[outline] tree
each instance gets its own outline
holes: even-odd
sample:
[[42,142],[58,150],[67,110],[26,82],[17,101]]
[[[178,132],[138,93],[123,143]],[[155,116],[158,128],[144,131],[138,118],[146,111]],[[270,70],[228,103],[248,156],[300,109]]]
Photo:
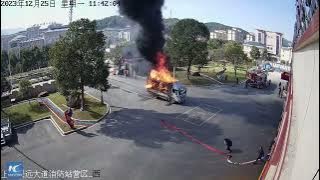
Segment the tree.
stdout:
[[88,85],[91,86],[96,86],[98,82],[94,82],[97,78],[96,76],[101,73],[94,72],[99,70],[105,66],[101,66],[101,62],[103,62],[104,50],[104,36],[102,32],[96,32],[96,22],[85,19],[81,19],[71,23],[65,37],[59,40],[50,50],[50,60],[53,67],[53,72],[59,88],[65,95],[71,94],[71,92],[80,91],[81,93],[81,110],[84,110],[85,106],[84,91],[84,86]]
[[255,46],[253,46],[250,52],[250,56],[256,61],[260,58],[260,53],[259,49]]
[[122,45],[118,45],[120,46],[116,46],[115,48],[110,49],[110,52],[108,53],[106,53],[106,57],[110,59],[111,59],[111,60],[114,64],[114,65],[118,66],[121,65],[122,50],[124,46]]
[[237,78],[237,74],[236,74],[238,66],[242,63],[244,58],[244,54],[243,50],[242,45],[236,42],[232,41],[231,41],[226,44],[225,45],[225,52],[224,52],[226,60],[233,64],[235,77]]
[[208,42],[208,49],[211,50],[218,49],[222,48],[225,43],[225,41],[218,39],[210,39]]
[[91,84],[91,87],[93,87],[100,90],[101,97],[100,95],[101,100],[101,104],[104,104],[103,92],[106,92],[110,87],[109,83],[107,77],[108,79],[109,73],[109,64],[104,63],[102,58],[102,61],[98,61],[93,72],[94,73],[95,73],[94,77],[95,77],[94,81],[91,81],[95,83]]
[[2,94],[2,93],[7,91],[10,90],[11,87],[10,84],[5,77],[1,74],[1,96]]
[[252,66],[253,59],[248,57],[248,56],[245,52],[243,55],[243,60],[246,64],[246,65],[247,71],[251,65]]
[[271,59],[270,54],[268,52],[266,48],[265,48],[262,53],[262,56],[261,57],[265,60],[270,61]]
[[176,23],[173,28],[171,32],[170,37],[168,40],[166,49],[171,58],[171,62],[174,67],[179,66],[187,66],[187,76],[189,80],[191,65],[198,65],[200,66],[206,64],[208,60],[207,41],[209,38],[209,31],[205,24],[199,22],[193,19],[183,19]]
[[[30,94],[30,90],[32,87],[32,85],[30,81],[26,79],[23,79],[19,81],[19,90],[20,94],[22,97],[23,98],[29,98]],[[30,104],[30,101],[29,102]]]
[[224,58],[224,48],[218,48],[220,49],[215,49],[211,51],[209,51],[209,54],[211,54],[210,59],[212,61],[219,60],[223,60]]
[[10,53],[9,55],[10,67],[10,68],[12,72],[13,75],[13,73],[12,69],[13,71],[14,67],[16,67],[16,64],[21,61],[14,53]]
[[29,71],[35,69],[35,68],[37,64],[34,54],[34,51],[33,50],[25,49],[26,50],[21,50],[21,61],[23,72]]
[[5,76],[9,74],[8,71],[9,64],[9,60],[8,53],[4,51],[1,51],[1,74],[3,74]]

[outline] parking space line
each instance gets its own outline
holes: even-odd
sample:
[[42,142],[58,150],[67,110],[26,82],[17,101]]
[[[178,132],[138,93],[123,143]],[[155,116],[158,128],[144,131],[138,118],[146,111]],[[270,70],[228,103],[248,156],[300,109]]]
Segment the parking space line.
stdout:
[[199,126],[200,126],[211,119],[211,118],[215,117],[218,113],[222,111],[222,109],[220,109],[220,110],[216,112],[210,117],[206,120],[202,122]]
[[[184,121],[196,126],[202,126],[203,124],[216,116],[217,116],[218,113],[222,111],[222,109],[214,106],[210,106],[210,105],[205,104],[203,105],[197,106],[184,112],[184,113],[179,114],[181,115],[176,116],[176,119],[179,119],[181,116],[189,114],[191,112],[197,108],[199,108],[207,112],[208,114],[208,112],[214,114],[212,115],[208,118],[205,120],[204,120],[199,124],[189,121],[189,118],[181,119]],[[209,109],[216,109],[217,111],[213,113],[208,110]]]

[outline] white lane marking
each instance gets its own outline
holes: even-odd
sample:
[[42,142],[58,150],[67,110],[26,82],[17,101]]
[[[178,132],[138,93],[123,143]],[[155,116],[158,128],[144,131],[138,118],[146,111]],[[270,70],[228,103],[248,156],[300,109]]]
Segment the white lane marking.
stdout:
[[[203,105],[197,106],[193,108],[188,110],[181,114],[177,116],[176,115],[176,119],[181,119],[181,116],[190,114],[193,111],[197,108],[200,110],[202,110],[206,112],[207,113],[201,112],[201,114],[203,114],[207,115],[212,114],[210,117],[204,120],[201,120],[201,117],[200,120],[203,121],[199,124],[198,122],[198,124],[191,121],[189,119],[193,117],[189,117],[182,119],[184,121],[197,126],[201,126],[206,122],[213,118],[213,117],[217,116],[218,113],[222,111],[222,110],[223,109],[219,108],[205,104]],[[212,107],[210,109],[216,109],[217,111],[213,112],[215,113],[211,112],[210,112],[209,108],[207,107]],[[198,112],[199,111],[195,112],[199,114],[200,111]],[[206,107],[204,106],[208,106]]]

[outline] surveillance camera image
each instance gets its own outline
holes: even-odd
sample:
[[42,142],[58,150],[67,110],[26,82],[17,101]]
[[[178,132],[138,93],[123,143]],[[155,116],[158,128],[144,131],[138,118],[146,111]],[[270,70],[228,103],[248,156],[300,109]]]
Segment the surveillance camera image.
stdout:
[[250,0],[201,0],[195,1],[165,0],[1,0],[1,179],[15,180],[30,179],[137,180],[319,180],[319,0],[272,0],[266,1]]

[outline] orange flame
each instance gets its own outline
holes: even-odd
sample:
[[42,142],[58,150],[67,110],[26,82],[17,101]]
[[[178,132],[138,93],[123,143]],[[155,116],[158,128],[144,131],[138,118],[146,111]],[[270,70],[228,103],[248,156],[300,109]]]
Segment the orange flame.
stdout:
[[148,78],[147,83],[145,87],[148,89],[150,88],[154,89],[163,90],[167,90],[167,86],[166,88],[165,84],[173,83],[177,81],[172,75],[170,71],[168,70],[167,65],[167,59],[166,55],[160,52],[158,52],[157,55],[157,63],[155,67],[151,70]]

